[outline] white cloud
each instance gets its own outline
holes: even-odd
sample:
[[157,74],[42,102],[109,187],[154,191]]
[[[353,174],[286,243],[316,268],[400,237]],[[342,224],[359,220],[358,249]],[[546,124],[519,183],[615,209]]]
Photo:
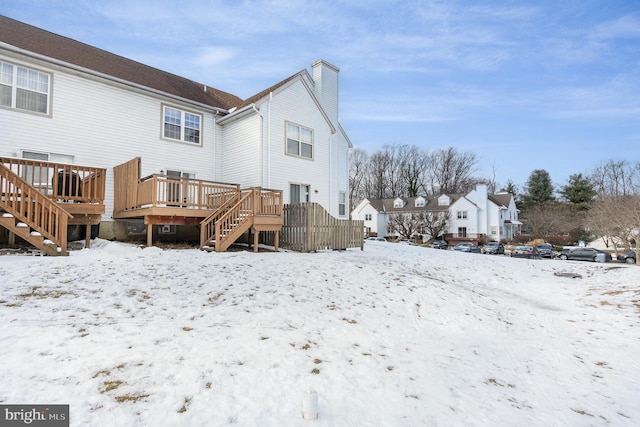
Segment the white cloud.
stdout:
[[195,48],[196,56],[192,61],[197,65],[203,67],[215,67],[223,65],[232,59],[237,55],[236,49],[232,47],[220,46],[207,46]]

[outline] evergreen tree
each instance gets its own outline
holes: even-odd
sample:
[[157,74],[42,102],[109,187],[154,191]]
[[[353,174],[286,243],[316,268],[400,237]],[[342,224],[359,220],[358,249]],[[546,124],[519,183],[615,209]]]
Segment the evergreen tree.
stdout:
[[504,191],[513,195],[514,201],[518,209],[521,209],[522,205],[520,194],[519,194],[517,185],[511,180],[509,179],[504,189]]
[[556,200],[553,195],[554,189],[549,173],[546,170],[538,169],[531,173],[525,185],[525,192],[522,196],[522,204],[524,209],[529,209],[534,207],[538,207],[548,202]]
[[578,174],[574,174],[569,177],[567,185],[561,187],[560,194],[569,202],[578,208],[583,210],[589,208],[597,193],[591,180],[580,173]]

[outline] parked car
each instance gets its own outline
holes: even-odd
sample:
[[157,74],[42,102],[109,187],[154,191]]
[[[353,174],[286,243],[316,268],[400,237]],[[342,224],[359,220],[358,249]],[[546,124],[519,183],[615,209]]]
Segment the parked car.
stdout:
[[553,245],[547,243],[543,243],[536,246],[536,248],[540,254],[541,257],[550,258],[553,256],[554,249]]
[[429,245],[430,248],[438,249],[442,249],[446,250],[448,247],[448,245],[446,241],[442,240],[433,240]]
[[481,252],[479,247],[472,243],[465,242],[463,243],[459,243],[455,246],[454,246],[453,250],[456,251],[475,253],[479,253]]
[[562,260],[569,260],[592,261],[598,261],[599,257],[603,257],[604,261],[607,262],[613,260],[610,254],[606,252],[593,248],[574,248],[572,249],[564,249],[559,253],[557,257]]
[[636,254],[634,250],[630,250],[623,253],[619,254],[618,253],[617,259],[618,261],[623,262],[630,264],[635,264],[636,262]]
[[504,247],[501,243],[497,242],[489,242],[481,249],[482,253],[487,254],[504,254]]
[[512,249],[510,253],[509,252],[510,257],[524,258],[533,259],[540,259],[541,257],[540,253],[536,247],[530,246],[517,246]]

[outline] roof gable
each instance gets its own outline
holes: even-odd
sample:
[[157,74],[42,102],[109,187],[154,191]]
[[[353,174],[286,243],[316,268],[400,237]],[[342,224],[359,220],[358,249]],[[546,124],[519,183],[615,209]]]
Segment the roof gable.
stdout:
[[[301,82],[303,86],[317,107],[319,111],[331,129],[331,133],[336,133],[336,128],[323,108],[321,104],[313,92],[309,85],[313,83],[307,71],[303,70],[295,74],[247,99],[240,104],[237,109],[232,109],[232,114],[219,121],[221,124],[227,121],[233,121],[233,115],[250,110],[253,105],[258,105],[267,100],[271,94],[276,94],[287,89],[297,82]],[[341,127],[340,129],[349,144],[351,144]]]

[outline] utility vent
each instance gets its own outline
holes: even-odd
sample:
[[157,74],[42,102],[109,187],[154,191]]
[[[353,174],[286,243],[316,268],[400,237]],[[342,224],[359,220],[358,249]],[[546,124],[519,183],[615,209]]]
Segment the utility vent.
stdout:
[[176,226],[174,225],[163,225],[159,226],[159,233],[162,234],[175,234],[176,232]]

